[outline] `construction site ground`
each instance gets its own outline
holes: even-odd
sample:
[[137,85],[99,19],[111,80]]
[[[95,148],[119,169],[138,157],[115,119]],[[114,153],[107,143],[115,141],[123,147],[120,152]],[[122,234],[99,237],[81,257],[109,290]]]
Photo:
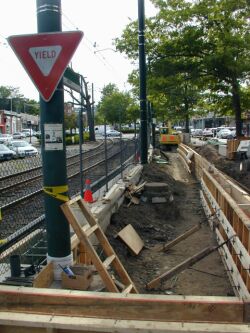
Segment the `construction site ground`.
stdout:
[[[140,199],[139,204],[130,204],[125,200],[119,211],[112,216],[111,223],[106,233],[110,242],[136,286],[141,294],[193,295],[208,296],[235,296],[218,251],[212,253],[188,269],[166,281],[162,281],[155,289],[148,290],[145,285],[160,275],[168,271],[186,259],[194,255],[206,247],[217,245],[216,239],[209,226],[200,201],[200,186],[196,179],[186,171],[176,151],[166,153],[167,164],[162,163],[158,164],[155,160],[144,166],[141,181],[166,183],[168,185],[169,199],[167,203],[154,203]],[[197,151],[217,167],[225,172],[229,171],[239,182],[243,178],[246,186],[249,186],[249,170],[244,178],[239,167],[240,161],[231,161],[219,156],[215,147],[211,145],[197,148]],[[138,255],[132,254],[130,249],[117,236],[118,232],[130,223],[144,242],[144,247]],[[157,251],[158,247],[171,241],[197,224],[201,224],[201,228],[186,239],[180,242],[167,252]],[[154,156],[160,156],[160,151],[155,149]]]

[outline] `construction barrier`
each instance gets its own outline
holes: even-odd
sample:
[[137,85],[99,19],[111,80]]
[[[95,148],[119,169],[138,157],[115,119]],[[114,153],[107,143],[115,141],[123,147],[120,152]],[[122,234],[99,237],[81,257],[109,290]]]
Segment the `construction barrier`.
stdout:
[[236,184],[231,178],[222,173],[204,158],[188,146],[181,144],[178,148],[178,152],[185,167],[190,173],[194,174],[201,184],[201,201],[211,227],[215,233],[219,244],[223,243],[226,239],[231,238],[228,243],[223,246],[220,250],[220,254],[228,272],[235,292],[241,299],[250,300],[250,195]]

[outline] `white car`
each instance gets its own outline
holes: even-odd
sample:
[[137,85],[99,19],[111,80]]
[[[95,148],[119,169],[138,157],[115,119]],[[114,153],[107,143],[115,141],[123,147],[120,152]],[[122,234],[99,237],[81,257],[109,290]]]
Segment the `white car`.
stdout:
[[38,150],[26,141],[20,140],[14,140],[9,143],[8,147],[12,150],[16,152],[18,158],[19,157],[31,156],[35,156],[38,154]]
[[212,129],[210,128],[205,128],[203,131],[202,135],[206,137],[212,137],[213,135]]
[[228,129],[221,129],[218,133],[217,131],[216,137],[222,139],[227,139],[228,137],[232,137],[232,131]]
[[6,145],[2,144],[0,144],[0,160],[11,160],[11,159],[16,157],[16,153],[8,148]]
[[106,136],[109,137],[120,137],[121,133],[121,132],[114,130],[110,130],[112,129],[106,131]]
[[2,143],[6,144],[10,142],[13,138],[11,134],[0,134],[0,143]]
[[34,136],[35,134],[33,130],[31,129],[23,129],[22,132],[26,137]]
[[13,133],[13,137],[14,141],[16,139],[22,139],[26,137],[26,135],[24,133],[20,132],[17,132]]

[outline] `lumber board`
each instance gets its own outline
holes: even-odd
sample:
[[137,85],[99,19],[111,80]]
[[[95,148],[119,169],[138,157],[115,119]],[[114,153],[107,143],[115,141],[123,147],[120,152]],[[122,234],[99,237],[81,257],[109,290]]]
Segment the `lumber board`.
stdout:
[[[245,213],[241,210],[237,204],[231,197],[222,187],[205,169],[204,172],[204,173],[206,176],[212,183],[220,193],[223,197],[229,204],[237,214],[239,216],[243,223],[244,223],[250,227],[250,220]],[[206,181],[204,178],[204,182],[206,183]]]
[[232,244],[233,248],[235,249],[236,253],[241,253],[240,260],[242,264],[244,269],[246,269],[250,267],[250,255],[240,240],[241,236],[238,231],[233,229],[232,223],[229,222],[224,214],[221,210],[220,207],[214,198],[211,194],[203,181],[201,182],[202,188],[203,190],[216,210],[217,211],[216,215],[222,226],[225,232],[228,237],[229,238],[236,234],[236,237],[234,237],[234,241]]
[[152,289],[158,286],[163,280],[165,281],[178,274],[187,268],[190,267],[208,255],[218,249],[216,248],[218,247],[207,247],[203,249],[203,250],[189,258],[185,260],[173,268],[152,280],[146,285],[147,289]]
[[96,318],[86,318],[70,317],[47,315],[35,315],[23,313],[16,313],[0,312],[0,328],[2,333],[51,333],[60,331],[62,333],[73,333],[86,332],[90,333],[94,332],[121,333],[148,333],[184,333],[182,332],[199,333],[207,332],[214,333],[249,333],[249,325],[243,324],[219,324],[195,323],[159,322],[132,320],[120,320]]
[[168,243],[164,244],[160,250],[161,251],[166,251],[168,250],[183,240],[184,240],[197,231],[201,228],[201,224],[198,224],[188,230],[184,233]]
[[81,318],[73,316],[67,317],[63,316],[45,315],[37,315],[22,313],[16,313],[0,312],[0,329],[2,333],[54,333],[67,333],[65,332],[73,333],[86,332],[90,333],[94,332],[121,333],[168,333],[181,333],[185,332],[196,333],[240,333],[249,333],[249,325],[243,324],[217,324],[197,323],[159,322],[132,320],[120,320],[96,318]]
[[128,224],[127,226],[120,231],[117,235],[129,248],[135,255],[138,255],[144,246],[144,242],[143,241],[137,233],[131,224]]
[[52,283],[54,279],[53,263],[51,261],[49,264],[42,268],[42,269],[35,278],[33,282],[33,287],[38,288],[49,288]]
[[[221,249],[219,249],[220,253],[228,268],[230,276],[233,282],[233,288],[236,294],[238,294],[241,299],[250,299],[250,295],[238,269],[237,265],[235,263],[229,250],[227,246],[224,245]],[[216,231],[217,239],[218,243],[223,243],[224,239],[217,228]]]
[[82,317],[122,319],[131,320],[172,321],[208,322],[221,323],[243,323],[244,317],[244,303],[240,300],[234,297],[221,297],[209,296],[205,297],[197,296],[175,296],[131,294],[112,293],[100,292],[76,291],[44,289],[17,287],[0,286],[0,311],[17,312],[23,312],[37,314],[72,315]]

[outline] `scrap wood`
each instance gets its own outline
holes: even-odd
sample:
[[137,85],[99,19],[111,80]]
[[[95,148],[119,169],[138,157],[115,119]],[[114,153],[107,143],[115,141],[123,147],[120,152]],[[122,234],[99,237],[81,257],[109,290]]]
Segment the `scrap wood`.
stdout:
[[200,230],[201,226],[201,224],[199,223],[184,233],[168,243],[156,247],[155,250],[159,251],[167,251],[171,248],[177,244],[181,241],[187,238],[194,233],[199,230]]
[[146,181],[138,185],[132,184],[129,185],[127,189],[131,194],[138,193],[143,189],[145,184],[146,184]]
[[130,200],[127,206],[128,208],[132,203],[138,205],[140,202],[140,200],[134,195],[137,194],[143,189],[145,184],[146,184],[146,181],[137,186],[133,184],[130,184],[125,192],[125,197],[129,199]]
[[226,244],[232,237],[236,237],[233,235],[224,242],[217,246],[209,247],[207,247],[201,251],[179,264],[167,272],[166,272],[154,279],[149,282],[146,286],[147,290],[152,289],[158,286],[163,280],[167,280],[186,269],[190,267],[210,254]]
[[117,235],[118,237],[122,239],[122,240],[130,249],[137,256],[144,246],[144,242],[143,241],[132,226],[133,225],[129,224],[127,226],[120,231]]
[[139,198],[138,198],[134,196],[132,196],[130,192],[125,192],[125,197],[129,199],[130,200],[127,206],[128,208],[132,203],[138,205],[140,202]]

